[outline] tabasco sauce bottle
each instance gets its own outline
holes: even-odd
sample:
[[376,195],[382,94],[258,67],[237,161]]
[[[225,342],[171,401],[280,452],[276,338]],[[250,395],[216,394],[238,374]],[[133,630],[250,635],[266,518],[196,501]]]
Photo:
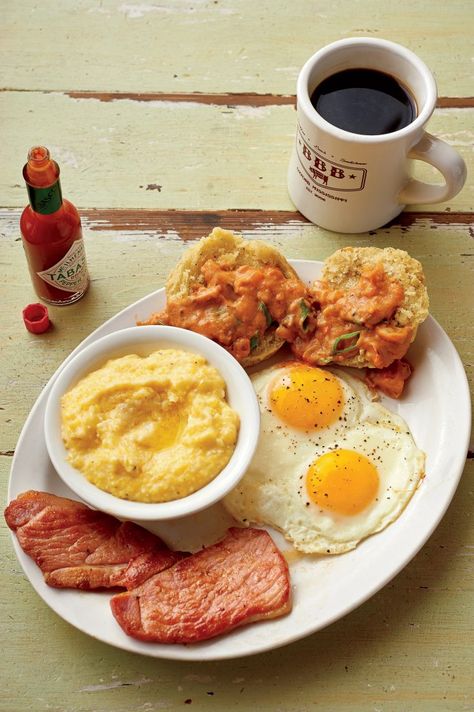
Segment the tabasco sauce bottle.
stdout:
[[39,298],[48,303],[58,305],[70,304],[81,298],[87,291],[89,280],[82,236],[80,216],[72,203],[62,197],[59,178],[60,170],[56,162],[50,158],[49,150],[42,146],[35,146],[28,152],[28,160],[23,170],[30,204],[23,210],[20,221],[22,239],[34,288]]

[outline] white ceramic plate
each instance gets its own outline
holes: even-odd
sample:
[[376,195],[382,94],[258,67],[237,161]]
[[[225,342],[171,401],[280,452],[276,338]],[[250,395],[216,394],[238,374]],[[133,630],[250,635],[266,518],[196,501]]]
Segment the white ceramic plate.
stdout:
[[[249,655],[278,647],[306,636],[337,620],[361,604],[381,588],[403,568],[424,544],[441,519],[454,494],[464,466],[470,431],[470,401],[467,380],[459,357],[449,338],[433,318],[429,317],[419,330],[416,340],[408,355],[415,370],[401,401],[382,399],[389,409],[400,414],[408,423],[418,446],[427,453],[426,476],[399,519],[382,532],[370,537],[349,553],[334,557],[294,556],[289,544],[276,532],[269,530],[282,551],[288,552],[293,590],[293,611],[280,619],[254,623],[207,642],[186,646],[143,643],[127,636],[116,623],[109,608],[110,594],[57,590],[47,586],[38,567],[22,551],[13,535],[15,550],[27,577],[40,596],[61,617],[85,633],[119,648],[159,658],[190,660],[215,660]],[[20,436],[12,466],[9,490],[9,500],[28,489],[44,490],[62,496],[75,498],[53,469],[47,454],[43,433],[44,408],[53,377],[33,407]],[[211,543],[224,533],[232,521],[220,504],[191,517],[150,527],[173,548],[192,550]],[[137,319],[145,319],[165,305],[165,290],[158,290],[119,313],[86,338],[73,353],[103,335],[135,325]],[[321,263],[305,261],[292,261],[302,280],[311,281],[320,275]]]

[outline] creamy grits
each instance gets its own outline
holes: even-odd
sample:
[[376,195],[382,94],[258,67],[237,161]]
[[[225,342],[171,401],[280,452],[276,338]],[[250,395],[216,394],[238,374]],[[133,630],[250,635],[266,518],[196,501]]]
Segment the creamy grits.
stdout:
[[228,462],[235,448],[239,427],[239,415],[227,404],[225,383],[219,372],[200,355],[175,349],[161,349],[145,357],[133,354],[110,360],[102,367],[88,374],[63,396],[61,402],[61,432],[70,464],[82,472],[92,484],[120,498],[142,502],[163,502],[182,498],[198,490],[215,478]]

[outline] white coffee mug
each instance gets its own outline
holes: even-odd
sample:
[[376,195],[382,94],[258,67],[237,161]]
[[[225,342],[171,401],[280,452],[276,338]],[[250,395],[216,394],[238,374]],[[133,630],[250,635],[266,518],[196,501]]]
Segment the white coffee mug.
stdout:
[[[466,166],[459,154],[445,142],[425,132],[424,128],[435,108],[437,97],[436,83],[429,69],[413,52],[393,42],[370,38],[350,38],[334,42],[315,53],[302,68],[297,81],[297,133],[289,168],[288,185],[290,197],[299,211],[312,222],[324,228],[340,232],[358,233],[378,228],[397,216],[406,205],[438,203],[450,199],[460,191],[466,179]],[[352,133],[331,124],[318,113],[311,103],[311,95],[323,80],[344,69],[374,69],[392,76],[409,91],[416,103],[416,115],[413,121],[399,130],[378,135]],[[409,159],[419,159],[433,165],[444,177],[445,185],[430,185],[410,177],[410,163]]]

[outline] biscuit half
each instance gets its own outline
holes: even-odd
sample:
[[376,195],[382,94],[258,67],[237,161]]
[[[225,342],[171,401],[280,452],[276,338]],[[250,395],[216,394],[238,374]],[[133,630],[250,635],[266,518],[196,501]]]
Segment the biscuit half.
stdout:
[[[248,241],[227,230],[216,227],[208,236],[203,238],[195,245],[187,250],[179,262],[169,275],[166,284],[166,294],[168,300],[183,298],[200,286],[204,286],[204,280],[200,269],[207,260],[212,259],[233,268],[245,265],[261,268],[267,266],[278,267],[285,277],[300,279],[293,268],[278,250],[267,244],[257,240]],[[257,364],[275,354],[283,345],[284,341],[275,334],[276,326],[271,326],[265,333],[259,345],[245,358],[241,362],[244,367],[249,367]]]
[[[374,267],[381,262],[386,273],[401,284],[404,290],[404,299],[393,315],[389,324],[402,327],[409,325],[414,328],[412,343],[415,338],[419,325],[427,318],[429,311],[429,300],[422,266],[420,262],[409,255],[406,251],[390,247],[385,248],[371,247],[346,247],[338,250],[325,260],[321,277],[332,289],[341,289],[348,290],[356,286],[362,273],[369,268]],[[361,353],[343,360],[338,359],[338,364],[360,368],[372,366]]]

